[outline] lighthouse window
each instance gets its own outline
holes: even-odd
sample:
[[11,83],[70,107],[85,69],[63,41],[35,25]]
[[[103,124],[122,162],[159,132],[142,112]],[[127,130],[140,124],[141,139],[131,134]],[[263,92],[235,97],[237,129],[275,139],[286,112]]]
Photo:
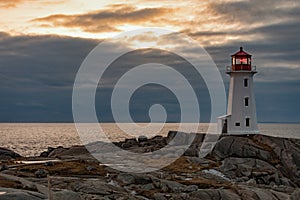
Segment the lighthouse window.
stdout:
[[245,106],[249,106],[249,98],[247,96],[244,100]]
[[240,124],[241,123],[237,122],[236,121],[235,126],[240,126]]
[[244,87],[248,87],[248,79],[244,79]]
[[250,125],[250,118],[246,118],[246,127],[249,127]]

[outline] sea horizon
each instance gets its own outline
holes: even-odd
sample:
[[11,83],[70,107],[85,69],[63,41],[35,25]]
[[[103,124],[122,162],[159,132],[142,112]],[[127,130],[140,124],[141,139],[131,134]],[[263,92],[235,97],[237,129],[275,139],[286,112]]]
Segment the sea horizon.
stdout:
[[[0,143],[0,147],[9,148],[19,153],[24,156],[34,156],[38,155],[49,147],[55,147],[60,146],[69,147],[75,145],[81,145],[83,144],[76,129],[75,123],[30,123],[0,123],[0,135],[1,139]],[[260,134],[277,137],[292,138],[296,138],[300,139],[300,124],[296,123],[258,123]],[[137,138],[138,135],[130,135],[124,132],[117,127],[116,123],[100,123],[107,136],[114,142],[123,140],[127,138]],[[140,134],[139,135],[144,135],[150,138],[159,135],[166,136],[169,131],[176,130],[179,124],[180,123],[165,123],[163,127],[159,132],[155,132],[150,129]],[[205,133],[208,127],[208,123],[199,123],[198,133]],[[144,126],[149,123],[137,123],[137,125]],[[163,123],[152,123],[155,125],[159,126]],[[93,133],[97,131],[91,129],[89,132]],[[216,126],[216,123],[212,123],[213,126]]]

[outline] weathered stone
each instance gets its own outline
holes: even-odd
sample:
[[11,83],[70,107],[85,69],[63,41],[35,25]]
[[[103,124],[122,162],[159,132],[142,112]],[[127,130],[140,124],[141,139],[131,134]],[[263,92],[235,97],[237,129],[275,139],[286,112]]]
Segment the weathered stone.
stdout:
[[125,139],[124,143],[120,146],[123,148],[130,148],[136,146],[138,146],[138,143],[136,139],[134,138],[130,138],[132,139]]
[[49,153],[46,151],[45,151],[41,153],[40,156],[41,157],[48,157]]
[[5,148],[0,147],[0,160],[7,160],[14,159],[22,157],[21,156],[13,151],[10,150]]
[[167,200],[167,199],[164,194],[160,193],[155,193],[153,196],[154,199],[157,200]]
[[0,171],[8,170],[9,169],[7,165],[6,164],[2,164],[1,166],[0,164]]
[[221,199],[224,200],[239,200],[241,199],[238,195],[233,192],[229,190],[210,189],[200,189],[200,190],[190,193],[190,197],[195,198],[209,200]]
[[300,198],[300,189],[299,188],[295,190],[291,195],[290,199],[293,200],[299,200]]
[[271,191],[271,192],[273,195],[274,198],[275,196],[274,200],[276,198],[280,200],[285,200],[289,199],[289,196],[291,196],[285,193],[279,192],[272,190]]
[[176,193],[181,192],[185,190],[186,190],[186,186],[177,182],[173,181],[163,180],[154,180],[153,183],[155,187],[163,191],[164,192],[174,192]]
[[[197,150],[204,137],[200,134],[195,136],[199,142],[193,143],[185,154],[190,156],[181,158],[180,162],[176,161],[176,165],[164,168],[157,172],[144,174],[122,173],[106,166],[101,176],[94,176],[98,171],[98,166],[93,164],[95,160],[81,159],[80,166],[80,173],[78,173],[79,166],[70,166],[69,175],[73,178],[52,178],[51,182],[53,189],[68,189],[73,191],[67,191],[67,195],[78,194],[70,199],[74,200],[78,197],[85,199],[126,199],[131,200],[144,199],[183,199],[195,200],[202,199],[245,199],[249,200],[288,199],[299,199],[299,191],[294,188],[298,188],[300,172],[299,165],[299,141],[295,140],[256,135],[247,136],[223,136],[210,155],[205,158],[191,157],[197,155],[193,151]],[[169,155],[175,157],[183,153],[184,148],[180,144],[191,142],[191,134],[170,132],[168,137],[157,136],[138,143],[135,138],[113,144],[125,148],[124,144],[128,144],[127,148],[131,151],[143,153],[156,150],[167,144],[167,140],[172,139],[177,135],[181,141],[173,141],[174,147],[166,150]],[[58,174],[60,163],[50,163],[31,165],[20,165],[16,170],[11,166],[7,174],[17,174],[21,176],[30,176],[26,181],[14,176],[12,180],[1,179],[1,183],[20,188],[32,183],[36,190],[41,182],[45,188],[45,179],[32,179],[32,171],[41,168],[47,169],[53,174]],[[63,161],[70,158],[82,159],[87,157],[88,153],[83,146],[77,146],[66,149],[62,147],[46,151],[59,158]],[[111,163],[110,157],[117,155],[124,159],[124,154],[120,153],[104,142],[95,142],[95,143],[87,145],[91,151],[103,156],[103,151],[109,155],[106,163]],[[20,192],[30,196],[34,196],[29,191],[17,190],[8,193]],[[47,172],[41,173],[41,177],[47,177]],[[67,199],[68,197],[59,197],[56,199]],[[156,160],[163,159],[159,154]],[[55,196],[60,194],[54,191]],[[39,195],[35,196],[41,199]]]
[[287,179],[289,178],[281,177],[280,180],[281,185],[290,186],[295,185],[290,181],[292,180]]
[[139,143],[143,142],[147,142],[148,140],[148,138],[146,136],[142,135],[138,137],[138,142],[141,142]]
[[38,178],[43,178],[48,177],[46,176],[50,173],[46,170],[44,169],[38,169],[35,173],[35,177]]
[[[248,187],[242,186],[243,189],[239,189],[238,192],[239,196],[243,199],[256,200],[271,200],[276,199],[281,200],[285,200],[289,199],[289,195],[290,191],[285,188],[280,189],[275,187],[271,188],[273,189],[267,188],[263,189],[265,188],[252,187]],[[279,190],[279,191],[275,191],[274,189]],[[280,191],[281,189],[283,191]]]
[[83,200],[78,193],[68,190],[62,190],[64,191],[54,192],[53,195],[53,200]]
[[54,166],[54,162],[50,161],[49,161],[44,164],[44,165],[49,167],[50,166]]
[[133,174],[127,173],[121,173],[117,176],[117,180],[123,184],[125,185],[136,184],[147,184],[152,182],[152,178],[149,176],[142,174],[137,174],[131,173]]
[[283,138],[279,138],[261,135],[255,135],[253,139],[258,143],[259,143],[267,148],[271,149],[278,159],[279,163],[283,166],[279,166],[278,169],[288,178],[292,180],[300,186],[300,182],[298,174],[297,176],[297,171],[300,170],[300,144],[299,140],[293,139]]
[[256,181],[254,179],[251,179],[246,182],[247,183],[252,185],[256,184]]
[[171,144],[172,145],[183,145],[192,144],[193,138],[193,136],[187,133],[174,131],[169,131],[168,134],[167,139],[167,143]]
[[[52,147],[48,147],[47,150],[48,153],[50,153],[57,148]],[[62,146],[58,146],[60,147],[56,147],[58,148],[62,148]]]
[[183,191],[186,192],[193,192],[198,190],[198,186],[194,185],[190,185],[186,187]]
[[48,157],[55,157],[59,156],[62,152],[66,151],[67,149],[60,146],[55,149],[51,151],[50,152],[48,155]]
[[66,150],[56,154],[58,155],[56,156],[75,156],[85,154],[89,154],[89,153],[85,146],[75,145],[77,146],[72,146],[71,148],[65,149]]
[[[236,182],[248,182],[249,180],[249,178],[245,176],[241,177],[239,177],[233,180]],[[254,181],[255,181],[255,180],[254,179]]]
[[152,183],[148,183],[150,184],[141,185],[141,189],[149,191],[155,189]]
[[107,183],[100,180],[85,180],[87,181],[72,183],[73,184],[69,187],[76,192],[87,193],[85,194],[103,195],[108,195],[112,193],[114,192],[112,191],[124,191],[123,188],[117,187],[113,185]]
[[206,136],[206,134],[195,133],[191,133],[191,134],[194,138],[193,142],[192,143],[192,144],[197,146],[198,148],[200,146]]
[[257,196],[259,200],[272,200],[276,198],[273,198],[273,193],[272,195],[271,191],[267,190],[265,190],[257,188],[251,188],[252,191],[255,192],[255,193]]
[[88,171],[93,171],[97,170],[96,167],[92,166],[87,166],[86,169]]
[[230,157],[235,157],[252,158],[261,159],[267,161],[272,160],[272,156],[271,153],[266,150],[263,149],[263,147],[256,144],[249,138],[245,137],[233,136],[224,136],[217,142],[211,154],[213,156],[217,159],[221,160]]
[[149,140],[154,141],[157,143],[164,143],[165,142],[165,138],[163,136],[157,135],[155,136]]
[[117,176],[117,180],[123,184],[127,185],[134,184],[135,182],[135,178],[132,174],[126,173],[121,173]]
[[231,157],[223,160],[220,169],[225,175],[233,179],[235,178],[242,177],[248,177],[256,180],[257,183],[264,184],[269,184],[272,182],[277,185],[283,184],[283,182],[279,179],[283,177],[282,176],[278,174],[278,170],[274,167],[268,163],[262,160],[258,160],[253,158],[237,158]]
[[137,184],[147,184],[152,182],[152,177],[142,174],[134,174],[135,182]]
[[197,146],[193,145],[195,146],[191,146],[184,152],[184,156],[197,157],[199,156],[199,148],[198,150]]
[[224,174],[218,170],[214,169],[210,169],[206,170],[203,170],[202,172],[202,176],[209,179],[213,179],[219,181],[219,182],[230,181],[230,178],[229,178]]
[[206,168],[211,166],[215,166],[216,164],[217,163],[213,161],[205,158],[197,157],[186,157],[189,162],[192,163],[199,165],[201,165],[201,167],[205,167]]
[[[263,172],[263,171],[267,172],[270,177],[266,176],[266,174],[259,174],[266,177],[260,177],[259,183],[270,184],[281,184],[280,178],[284,176],[289,179],[294,183],[289,185],[296,185],[300,186],[300,172],[298,173],[300,170],[300,143],[297,139],[278,138],[269,136],[261,135],[253,135],[248,137],[242,136],[224,136],[218,141],[210,155],[217,160],[223,160],[229,158],[238,157],[242,159],[250,158],[254,158],[258,161],[259,160],[267,162],[271,166],[276,166],[271,172],[266,169],[258,169],[262,167],[257,166],[257,170],[253,170],[256,171]],[[239,176],[249,176],[250,169],[244,168],[240,165],[237,169],[238,173],[236,174]],[[254,173],[254,177],[259,175]],[[231,165],[232,168],[237,166]],[[274,176],[272,174],[278,174]]]
[[255,192],[251,190],[243,189],[242,190],[238,190],[238,194],[241,198],[241,199],[245,200],[243,199],[248,200],[259,200]]
[[18,191],[14,192],[1,194],[0,199],[3,200],[40,200],[43,198],[39,198],[35,196],[29,194],[21,191]]
[[23,190],[10,188],[6,188],[0,187],[0,194],[1,192],[0,199],[3,200],[38,200],[45,199],[45,196],[42,194],[36,192]]

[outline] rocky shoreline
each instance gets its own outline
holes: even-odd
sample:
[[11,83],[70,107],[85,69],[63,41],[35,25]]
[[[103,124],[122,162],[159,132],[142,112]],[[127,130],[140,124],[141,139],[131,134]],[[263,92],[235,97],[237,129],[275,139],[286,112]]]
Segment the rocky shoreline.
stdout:
[[[28,199],[32,200],[45,199],[62,199],[66,200],[93,199],[139,199],[143,200],[150,199],[162,200],[173,199],[203,199],[207,200],[221,199],[266,200],[270,199],[283,200],[290,199],[295,200],[300,199],[300,140],[296,139],[281,138],[262,135],[238,136],[221,136],[211,152],[204,158],[199,158],[199,147],[204,140],[204,134],[195,134],[195,138],[191,145],[180,158],[170,165],[154,172],[144,173],[127,173],[116,170],[102,164],[91,156],[84,146],[73,146],[69,148],[59,147],[54,148],[50,147],[38,157],[23,157],[8,149],[0,148],[0,200],[10,199]],[[157,136],[149,139],[145,137],[129,139],[114,144],[124,150],[141,153],[145,153],[155,151],[164,147],[177,135],[183,141],[188,139],[190,134],[170,131],[167,137]]]

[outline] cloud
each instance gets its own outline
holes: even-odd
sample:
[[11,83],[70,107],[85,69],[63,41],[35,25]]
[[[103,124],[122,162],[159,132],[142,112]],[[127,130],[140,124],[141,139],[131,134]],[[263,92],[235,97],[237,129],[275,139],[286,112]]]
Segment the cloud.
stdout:
[[41,23],[42,26],[48,25],[49,26],[58,26],[72,28],[79,28],[86,32],[96,33],[107,32],[114,32],[119,31],[118,26],[126,24],[130,24],[137,25],[141,24],[145,26],[155,24],[160,21],[162,16],[172,13],[175,10],[166,8],[138,8],[134,6],[128,5],[118,4],[120,5],[113,5],[100,10],[84,14],[70,15],[58,14],[32,20],[34,22]]
[[24,1],[25,0],[8,0],[10,1],[6,0],[0,0],[0,7],[5,8],[11,8],[16,6]]
[[72,121],[71,106],[71,98],[73,82],[77,71],[82,61],[89,52],[99,41],[51,35],[41,36],[11,36],[6,33],[0,33],[0,64],[1,68],[0,83],[0,90],[1,94],[0,107],[1,112],[0,117],[0,121]]
[[0,0],[0,8],[12,8],[16,7],[21,4],[26,3],[38,3],[48,5],[52,4],[63,3],[67,1],[65,0],[48,0],[38,1],[38,2],[34,0]]
[[[229,78],[225,73],[225,66],[230,64],[230,54],[236,52],[240,46],[244,46],[245,50],[252,54],[258,73],[255,77],[255,86],[259,121],[273,121],[300,122],[300,115],[296,108],[299,102],[300,46],[300,1],[294,1],[271,0],[235,1],[231,0],[202,2],[190,0],[185,8],[181,4],[169,6],[169,1],[159,7],[155,6],[147,7],[120,4],[109,6],[97,11],[80,14],[58,14],[36,19],[32,21],[40,26],[44,25],[54,27],[79,28],[86,32],[101,33],[119,31],[123,25],[159,26],[164,27],[169,25],[199,41],[211,55],[218,66],[227,86]],[[1,69],[0,80],[0,121],[72,121],[71,99],[73,82],[79,65],[88,53],[99,41],[95,40],[51,35],[39,36],[26,35],[12,36],[4,32],[0,32],[0,65]],[[112,86],[122,72],[133,65],[155,60],[157,63],[174,64],[177,68],[189,69],[184,62],[168,58],[165,52],[155,52],[151,50],[134,52],[118,62],[106,75],[111,78],[103,80],[105,87],[101,89],[103,93],[96,94],[99,110],[104,112],[103,117],[107,120],[112,120],[108,110],[110,104],[107,98],[112,90]],[[162,100],[164,104],[168,105],[170,110],[176,110],[171,115],[175,120],[178,115],[175,103],[169,100],[171,95],[157,95],[155,92],[160,91],[167,94],[167,91],[150,87],[146,87],[134,96],[139,98],[132,101],[137,107],[132,107],[136,119],[147,119],[147,108],[158,99]],[[129,39],[123,42],[130,43],[131,39],[137,42],[148,42],[155,39],[161,45],[172,42],[149,35]],[[199,87],[199,95],[203,94],[203,88]],[[186,74],[193,74],[193,71],[185,70]],[[172,41],[177,44],[180,49],[180,42]],[[198,84],[198,79],[194,78],[194,83]],[[143,101],[142,96],[147,97]]]
[[[293,24],[298,25],[300,18],[300,2],[293,0],[284,1],[282,0],[270,0],[262,1],[258,0],[248,1],[238,1],[232,0],[228,1],[222,0],[224,1],[210,1],[198,8],[196,4],[194,9],[187,10],[183,8],[181,13],[185,14],[186,16],[190,16],[191,20],[187,17],[182,17],[178,22],[182,32],[183,32],[198,40],[202,44],[206,46],[221,45],[226,45],[233,42],[240,41],[260,41],[266,39],[267,34],[271,35],[277,33],[272,31],[266,32],[262,31],[266,27],[276,26],[280,24]],[[288,32],[291,34],[295,27],[289,27],[293,30],[283,28],[281,32]]]
[[[0,33],[0,64],[1,68],[0,81],[0,121],[36,121],[53,122],[72,121],[72,88],[76,73],[82,61],[99,41],[50,35],[44,36],[11,36],[6,33]],[[287,67],[277,68],[262,68],[258,67],[259,72],[255,79],[256,96],[258,107],[258,116],[260,121],[300,121],[298,111],[294,106],[298,105],[299,93],[299,69],[291,70]],[[151,62],[163,63],[174,67],[190,78],[195,74],[184,61],[176,60],[174,56],[169,57],[166,52],[151,49],[132,52],[123,58],[116,61],[106,73],[107,80],[103,80],[105,87],[99,89],[96,95],[96,108],[104,121],[112,121],[109,98],[112,90],[112,86],[122,74],[133,66]],[[178,105],[171,94],[166,89],[148,86],[141,89],[134,95],[130,109],[135,120],[139,121],[148,119],[148,108],[154,103],[161,103],[167,106],[170,121],[177,121],[179,114]],[[237,44],[220,47],[211,47],[207,49],[214,58],[219,58],[220,69],[225,69],[225,65],[229,60],[229,55],[237,50]],[[209,109],[209,101],[205,87],[201,82],[200,78],[195,76],[191,81],[195,85],[202,106],[201,119],[208,119]],[[260,56],[255,49],[262,51],[271,51],[272,46],[261,48],[265,45],[252,44],[246,49],[253,53],[255,59]],[[224,78],[228,85],[228,78],[223,71]]]

